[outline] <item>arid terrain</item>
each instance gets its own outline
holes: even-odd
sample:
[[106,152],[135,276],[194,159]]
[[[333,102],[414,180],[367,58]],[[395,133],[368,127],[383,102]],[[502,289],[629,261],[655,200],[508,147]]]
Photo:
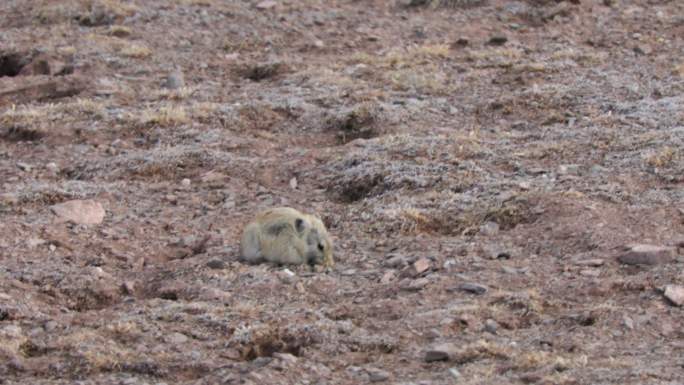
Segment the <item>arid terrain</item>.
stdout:
[[[667,0],[1,0],[0,5],[0,384],[591,384],[684,384],[684,150],[684,1]],[[260,209],[286,205],[321,216],[334,240],[335,265],[329,269],[238,262],[238,244],[243,227]]]

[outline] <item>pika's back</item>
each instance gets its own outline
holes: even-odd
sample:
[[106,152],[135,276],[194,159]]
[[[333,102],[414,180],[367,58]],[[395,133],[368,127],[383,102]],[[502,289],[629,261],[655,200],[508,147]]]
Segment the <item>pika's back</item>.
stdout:
[[331,239],[322,221],[316,216],[303,213],[293,208],[287,207],[279,207],[261,211],[245,228],[240,246],[241,258],[247,262],[258,263],[266,261],[281,264],[307,264],[312,265],[321,264],[327,266],[333,266]]

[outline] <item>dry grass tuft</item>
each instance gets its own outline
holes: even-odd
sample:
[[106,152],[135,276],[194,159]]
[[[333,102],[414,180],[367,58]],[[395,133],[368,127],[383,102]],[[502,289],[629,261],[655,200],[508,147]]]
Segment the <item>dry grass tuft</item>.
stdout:
[[138,121],[144,125],[152,125],[166,127],[176,126],[189,123],[190,119],[184,107],[172,105],[166,105],[156,109],[148,109],[144,110]]

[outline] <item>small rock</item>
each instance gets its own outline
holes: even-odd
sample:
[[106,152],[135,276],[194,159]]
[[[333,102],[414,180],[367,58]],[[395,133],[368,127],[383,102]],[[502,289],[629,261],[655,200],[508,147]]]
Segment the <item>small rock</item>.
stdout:
[[50,162],[45,165],[45,167],[46,169],[52,172],[57,172],[59,169],[58,165],[54,162]]
[[482,235],[491,236],[496,235],[499,231],[500,227],[498,223],[491,221],[489,221],[484,223],[484,224],[480,226],[480,232]]
[[601,272],[600,270],[596,269],[584,269],[579,272],[579,273],[581,276],[592,277],[596,277],[600,276]]
[[105,211],[101,203],[93,200],[73,200],[51,206],[50,207],[51,211],[57,216],[60,222],[65,222],[69,221],[78,224],[99,224],[104,220]]
[[601,259],[596,258],[598,259],[588,259],[575,261],[574,264],[578,266],[583,266],[598,267],[603,265],[605,260]]
[[407,279],[402,281],[402,284],[400,285],[401,289],[409,291],[418,291],[423,289],[429,282],[430,281],[426,278],[422,278],[414,280],[409,280]]
[[133,281],[124,281],[121,287],[122,291],[127,295],[131,295],[134,294],[135,290],[135,285]]
[[369,377],[370,382],[382,382],[387,380],[390,378],[390,374],[386,371],[375,368],[371,368],[367,370]]
[[674,261],[676,257],[677,251],[675,247],[661,246],[643,244],[627,245],[628,250],[623,254],[617,257],[620,263],[631,265],[654,265],[670,263]]
[[395,276],[395,275],[394,271],[389,271],[385,272],[380,280],[380,283],[385,284],[387,284],[394,280]]
[[563,164],[558,167],[558,173],[562,175],[578,175],[579,173],[579,165],[575,164]]
[[22,162],[17,162],[16,164],[18,168],[22,170],[22,171],[29,172],[32,170],[32,166],[29,164]]
[[182,179],[181,184],[183,187],[187,187],[190,186],[191,182],[191,180],[187,178],[183,178],[185,179]]
[[682,306],[684,303],[684,287],[679,285],[666,285],[664,292],[664,296],[676,306]]
[[393,256],[392,256],[388,259],[384,261],[383,265],[390,268],[401,268],[407,265],[407,260],[405,256],[399,255],[395,255]]
[[627,329],[632,330],[634,329],[634,321],[629,317],[628,316],[624,316],[623,319],[623,324]]
[[276,352],[274,353],[273,354],[273,358],[286,362],[291,363],[296,363],[298,359],[297,358],[297,357],[289,353],[282,353]]
[[454,367],[449,369],[449,373],[456,379],[460,379],[462,376],[462,375],[457,368]]
[[257,9],[265,10],[268,9],[275,7],[277,5],[277,1],[267,0],[259,3],[256,6]]
[[463,283],[456,286],[455,290],[468,292],[473,294],[480,295],[485,293],[488,289],[486,286],[475,283]]
[[181,333],[175,332],[166,337],[166,342],[173,344],[183,344],[187,342],[188,341],[188,337]]
[[206,263],[206,266],[212,269],[224,269],[226,265],[224,261],[217,259],[212,259]]
[[169,89],[178,89],[184,87],[185,85],[183,73],[180,69],[177,69],[172,72],[168,74],[163,84],[163,87]]
[[295,273],[290,270],[286,268],[285,269],[281,271],[277,274],[282,283],[289,284],[291,284],[297,281],[297,277]]
[[507,37],[503,36],[492,36],[488,42],[489,45],[497,46],[501,46],[505,44],[508,40]]
[[446,361],[453,357],[457,351],[456,346],[452,344],[448,343],[441,343],[433,346],[426,351],[424,359],[427,362]]
[[420,258],[420,259],[416,261],[413,265],[416,275],[420,275],[421,274],[429,269],[431,265],[431,261],[429,259],[425,258]]
[[498,323],[492,319],[487,319],[485,322],[484,326],[484,330],[492,334],[496,334],[498,327]]
[[294,178],[290,179],[289,184],[292,189],[297,189],[298,183],[298,182],[296,177],[292,177]]
[[653,50],[650,45],[643,43],[635,46],[633,50],[634,50],[634,52],[640,55],[650,55],[653,51]]

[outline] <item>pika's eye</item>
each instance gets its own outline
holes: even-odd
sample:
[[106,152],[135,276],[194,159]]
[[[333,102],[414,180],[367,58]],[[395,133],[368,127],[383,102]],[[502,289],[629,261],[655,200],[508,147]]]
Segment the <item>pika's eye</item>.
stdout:
[[320,244],[319,242],[318,247],[319,251],[323,251],[324,249],[324,248],[323,244]]

